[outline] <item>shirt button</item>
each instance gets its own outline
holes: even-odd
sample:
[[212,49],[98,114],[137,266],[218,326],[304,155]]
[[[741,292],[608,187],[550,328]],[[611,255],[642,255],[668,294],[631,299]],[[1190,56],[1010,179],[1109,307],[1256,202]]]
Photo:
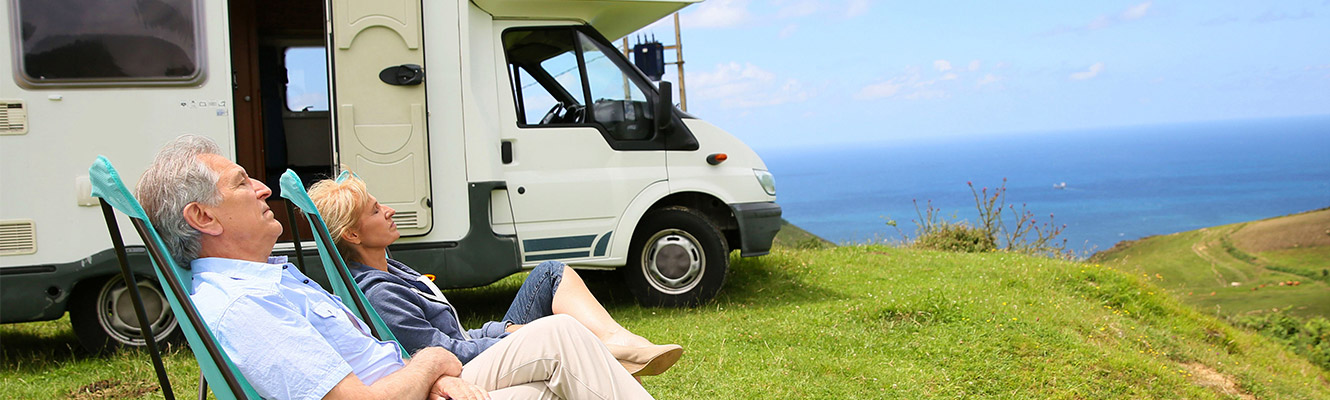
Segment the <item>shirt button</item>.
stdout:
[[307,279],[303,281],[304,284],[308,284],[310,281]]
[[282,267],[284,270],[289,268],[288,267],[287,265],[283,265],[283,267]]

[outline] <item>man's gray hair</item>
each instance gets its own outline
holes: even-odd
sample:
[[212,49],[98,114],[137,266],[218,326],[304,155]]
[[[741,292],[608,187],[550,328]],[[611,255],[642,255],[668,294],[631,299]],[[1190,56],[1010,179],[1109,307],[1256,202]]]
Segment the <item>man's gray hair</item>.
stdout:
[[178,265],[189,270],[191,261],[197,257],[201,248],[200,233],[185,220],[183,210],[188,204],[196,202],[208,205],[218,205],[221,200],[221,194],[215,186],[220,176],[198,157],[205,154],[220,154],[220,148],[213,140],[195,135],[183,135],[165,145],[159,152],[138,183],[136,194],[154,226]]

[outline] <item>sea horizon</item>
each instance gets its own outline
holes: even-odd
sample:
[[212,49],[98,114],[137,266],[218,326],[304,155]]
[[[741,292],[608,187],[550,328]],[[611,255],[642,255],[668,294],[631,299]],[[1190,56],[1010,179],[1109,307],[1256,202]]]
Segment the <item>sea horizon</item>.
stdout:
[[1070,131],[1022,132],[977,136],[874,142],[764,150],[761,154],[777,180],[777,198],[787,221],[835,243],[901,241],[901,233],[913,237],[918,218],[914,201],[923,210],[930,200],[945,220],[973,221],[977,215],[973,195],[966,183],[992,191],[1006,179],[1006,203],[1029,209],[1041,225],[1051,213],[1054,226],[1067,225],[1061,235],[1070,250],[1085,254],[1110,248],[1120,241],[1267,218],[1330,207],[1330,115],[1101,128]]

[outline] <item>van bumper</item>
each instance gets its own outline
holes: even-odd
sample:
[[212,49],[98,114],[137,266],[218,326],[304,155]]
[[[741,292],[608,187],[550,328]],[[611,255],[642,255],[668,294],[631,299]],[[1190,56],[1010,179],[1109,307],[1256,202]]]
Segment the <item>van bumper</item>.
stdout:
[[779,231],[782,225],[781,212],[780,206],[774,202],[755,202],[730,204],[739,225],[741,256],[746,257],[759,256],[768,254],[775,236]]

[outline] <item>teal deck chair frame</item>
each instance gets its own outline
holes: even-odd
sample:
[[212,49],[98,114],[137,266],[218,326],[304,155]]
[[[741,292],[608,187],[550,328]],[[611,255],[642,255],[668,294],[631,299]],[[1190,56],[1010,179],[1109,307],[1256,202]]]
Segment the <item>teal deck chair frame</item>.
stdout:
[[[130,218],[148,250],[158,281],[176,318],[185,320],[179,325],[185,336],[190,348],[199,364],[201,373],[200,396],[206,395],[206,382],[213,382],[212,392],[219,399],[259,399],[260,397],[219,345],[215,336],[200,316],[189,295],[192,290],[192,272],[183,269],[177,265],[140,204],[125,185],[117,171],[104,156],[99,156],[89,169],[93,195]],[[123,243],[119,242],[118,230],[112,230],[113,239],[123,251]],[[108,225],[115,218],[108,211]]]
[[[295,172],[289,169],[280,178],[281,197],[285,198],[299,208],[313,232],[318,253],[333,292],[348,308],[357,312],[362,320],[366,322],[374,336],[381,340],[399,343],[350,275],[349,269],[337,250],[325,223],[305,188],[303,182]],[[404,359],[410,356],[400,344],[398,348]],[[348,177],[348,172],[344,172],[336,179],[340,182]]]

